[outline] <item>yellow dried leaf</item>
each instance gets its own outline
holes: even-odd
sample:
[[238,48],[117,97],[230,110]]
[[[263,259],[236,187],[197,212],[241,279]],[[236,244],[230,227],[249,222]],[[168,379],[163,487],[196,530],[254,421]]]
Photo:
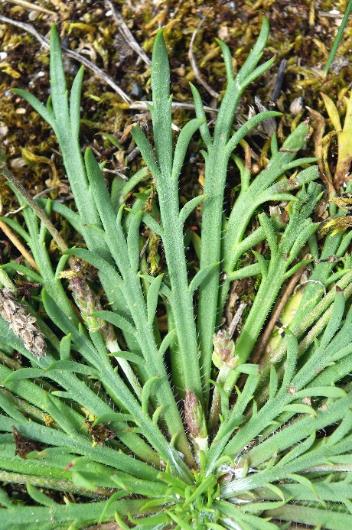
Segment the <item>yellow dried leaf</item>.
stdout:
[[348,180],[349,172],[352,159],[352,93],[351,91],[347,104],[343,130],[338,135],[338,159],[334,179],[337,189],[345,182]]
[[95,33],[96,29],[94,26],[86,23],[80,22],[70,22],[72,23],[68,24],[68,31],[69,35],[72,31],[72,30],[76,29],[93,34]]
[[51,168],[52,174],[52,185],[55,185],[59,183],[58,174],[56,167],[53,161],[47,157],[39,155],[37,155],[28,149],[26,148],[22,148],[21,150],[22,156],[26,161],[35,164],[43,164],[47,165]]
[[347,103],[347,105],[345,117],[343,131],[350,134],[352,131],[352,92],[351,90]]
[[320,113],[308,107],[307,107],[312,118],[312,123],[314,131],[313,138],[315,149],[315,155],[318,161],[321,177],[329,193],[329,197],[335,195],[335,190],[332,182],[332,178],[327,159],[328,150],[332,132],[324,136],[325,128],[325,119]]
[[352,228],[352,216],[346,216],[344,217],[337,217],[329,220],[324,223],[320,229],[321,235],[326,235],[330,234],[331,236],[344,232],[348,228]]
[[[283,328],[283,329],[287,329],[293,321],[301,302],[303,295],[303,291],[299,289],[293,293],[289,299],[280,315],[279,320]],[[274,355],[277,350],[278,350],[284,339],[280,332],[280,328],[278,323],[274,328],[269,341],[266,347],[265,352],[265,357]]]
[[350,209],[352,206],[352,197],[344,196],[337,196],[339,197],[335,197],[331,198],[330,202],[332,202],[338,206],[338,207],[346,209]]
[[341,123],[338,111],[335,104],[330,97],[325,94],[321,93],[324,103],[325,106],[330,119],[337,133],[340,133],[342,129]]
[[9,75],[11,77],[15,79],[19,79],[21,76],[21,75],[18,71],[11,67],[8,63],[4,62],[1,62],[0,65],[0,70],[5,73]]

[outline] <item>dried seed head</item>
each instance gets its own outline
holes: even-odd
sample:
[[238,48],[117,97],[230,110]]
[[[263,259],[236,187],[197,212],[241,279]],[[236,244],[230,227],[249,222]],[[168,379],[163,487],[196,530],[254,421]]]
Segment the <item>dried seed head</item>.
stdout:
[[232,340],[228,330],[220,330],[213,336],[213,343],[214,347],[212,359],[215,366],[219,369],[225,365],[230,368],[234,368],[236,365],[238,360],[234,353],[235,350],[234,341]]
[[81,311],[82,317],[89,330],[93,332],[101,330],[104,326],[104,322],[100,319],[92,315],[94,312],[101,310],[99,299],[86,280],[78,275],[73,274],[73,275],[69,280],[69,288],[71,291],[75,302],[77,306]]
[[0,316],[8,323],[10,328],[17,337],[21,339],[27,350],[37,357],[43,357],[46,353],[46,347],[44,337],[43,335],[36,325],[36,318],[28,313],[16,300],[12,292],[8,289],[0,289]]
[[226,361],[233,356],[234,344],[227,330],[220,330],[215,334],[213,339],[214,349],[219,356],[223,361]]
[[189,432],[192,438],[207,438],[207,432],[203,410],[201,405],[196,395],[191,391],[186,391],[184,402],[184,416],[186,425]]
[[[98,317],[94,316],[94,312],[100,311],[102,309],[99,296],[93,291],[88,280],[92,280],[90,272],[85,268],[85,264],[76,258],[70,258],[70,270],[63,271],[60,275],[61,278],[66,278],[74,300],[81,313],[82,318],[91,333],[99,331],[102,333],[108,347],[108,349],[110,344],[117,342],[113,327]],[[116,351],[116,345],[113,350]]]
[[290,110],[291,114],[296,115],[300,113],[303,109],[303,98],[301,97],[297,97],[291,102],[290,106]]

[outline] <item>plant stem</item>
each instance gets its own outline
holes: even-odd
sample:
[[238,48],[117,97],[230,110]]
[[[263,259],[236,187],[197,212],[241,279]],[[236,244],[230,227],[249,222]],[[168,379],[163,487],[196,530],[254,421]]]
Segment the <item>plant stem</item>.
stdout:
[[[193,391],[201,400],[202,390],[198,357],[198,349],[192,295],[189,289],[184,244],[183,224],[180,219],[178,201],[170,200],[170,196],[177,197],[177,184],[169,183],[167,188],[163,185],[159,185],[158,194],[163,233],[162,237],[167,264],[172,296],[172,310],[178,342],[180,361],[182,368],[182,394],[187,391]],[[170,194],[170,189],[174,188],[174,193]]]
[[334,60],[339,46],[343,38],[343,34],[347,25],[349,17],[352,11],[352,0],[349,0],[342,20],[340,24],[335,38],[331,49],[329,54],[327,62],[323,70],[326,75],[329,71],[331,66]]
[[[264,18],[257,42],[235,78],[233,74],[231,62],[231,53],[225,44],[221,43],[226,64],[227,86],[223,99],[221,103],[212,139],[206,123],[200,129],[202,136],[207,148],[207,153],[205,159],[205,181],[204,192],[206,197],[203,209],[201,232],[201,247],[200,268],[215,267],[205,286],[201,286],[199,295],[198,324],[201,353],[200,362],[201,371],[203,378],[203,389],[205,400],[208,404],[211,372],[212,340],[219,312],[218,300],[219,294],[220,266],[222,241],[223,221],[222,217],[224,193],[229,159],[232,153],[229,149],[229,140],[237,107],[244,88],[252,81],[270,67],[271,61],[255,68],[261,58],[269,30],[268,21]],[[200,103],[200,95],[193,89],[198,117],[204,118],[204,111]]]
[[29,484],[46,489],[48,488],[59,491],[68,492],[82,496],[95,498],[100,497],[109,497],[111,494],[111,490],[100,488],[98,488],[94,491],[77,487],[70,480],[54,479],[47,477],[48,476],[43,477],[31,476],[28,474],[13,473],[5,471],[0,471],[0,481],[7,483],[24,484],[22,485]]

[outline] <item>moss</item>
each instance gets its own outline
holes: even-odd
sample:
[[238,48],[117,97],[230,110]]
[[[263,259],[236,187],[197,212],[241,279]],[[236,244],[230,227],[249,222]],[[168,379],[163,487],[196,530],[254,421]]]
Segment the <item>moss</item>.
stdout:
[[[274,68],[258,84],[250,86],[239,112],[247,116],[249,105],[253,105],[255,96],[259,96],[263,105],[270,106],[280,61],[287,61],[282,87],[275,105],[286,114],[277,130],[282,139],[294,124],[308,116],[305,108],[297,115],[290,114],[290,104],[298,97],[303,97],[303,104],[326,114],[320,92],[327,94],[335,101],[342,99],[337,96],[352,82],[351,52],[352,46],[352,26],[350,22],[332,72],[324,79],[321,72],[337,28],[338,17],[330,10],[344,10],[347,1],[323,0],[319,3],[309,0],[261,0],[215,1],[193,0],[158,2],[145,0],[136,2],[120,1],[115,3],[137,41],[146,52],[150,53],[153,38],[160,25],[164,25],[171,57],[174,100],[181,102],[191,102],[189,80],[198,84],[188,58],[188,52],[193,32],[198,30],[193,47],[194,56],[203,77],[212,88],[219,93],[223,90],[225,74],[224,66],[216,39],[224,39],[233,51],[234,63],[239,68],[259,32],[260,21],[264,13],[270,18],[271,30],[269,44],[265,53],[266,57],[276,56]],[[12,169],[34,195],[48,188],[51,197],[69,201],[69,192],[63,172],[56,142],[47,125],[23,102],[11,93],[12,87],[27,87],[43,101],[48,98],[48,54],[33,37],[18,28],[0,23],[0,41],[2,53],[6,55],[0,62],[2,74],[0,108],[0,136]],[[29,10],[12,3],[2,6],[2,14],[16,20],[32,24],[41,34],[46,35],[52,23],[57,22],[65,45],[80,52],[110,75],[133,100],[151,99],[147,67],[129,47],[121,36],[114,20],[108,15],[103,1],[74,0],[70,2],[41,0],[35,4],[50,10],[54,15]],[[133,155],[134,145],[129,134],[131,124],[137,121],[148,122],[147,112],[128,110],[117,94],[105,83],[86,69],[83,100],[82,140],[85,145],[92,145],[100,158],[106,162],[107,178],[113,178],[114,173],[132,174],[138,165],[139,157]],[[194,156],[182,182],[186,198],[202,182],[203,160]],[[252,152],[258,168],[265,163],[266,139],[257,138]],[[12,197],[4,183],[0,179],[0,190],[4,212],[15,208]],[[65,65],[67,73],[73,76],[77,69],[77,63],[66,58]],[[200,86],[204,102],[215,107],[216,101]],[[178,110],[174,116],[175,123],[181,123],[189,111]],[[230,177],[232,186],[237,177]]]

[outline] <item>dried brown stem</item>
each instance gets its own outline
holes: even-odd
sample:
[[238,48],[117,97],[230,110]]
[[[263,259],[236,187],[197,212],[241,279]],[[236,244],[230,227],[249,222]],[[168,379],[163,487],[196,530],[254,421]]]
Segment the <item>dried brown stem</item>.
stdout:
[[304,271],[304,265],[292,277],[287,284],[283,290],[281,296],[277,302],[270,318],[262,335],[257,344],[252,356],[252,363],[258,363],[268,343],[276,323],[278,320],[289,298],[293,292],[298,282]]
[[12,183],[15,188],[19,191],[26,201],[31,207],[38,217],[46,227],[48,231],[52,236],[61,252],[65,252],[68,248],[67,244],[62,237],[59,232],[52,223],[48,217],[45,212],[32,198],[21,183],[9,170],[5,165],[0,163],[0,174],[1,174]]
[[228,329],[229,335],[232,338],[237,327],[241,319],[243,312],[245,309],[247,305],[246,303],[241,303],[238,308],[232,319]]
[[[93,72],[96,76],[105,82],[119,95],[124,102],[129,103],[133,100],[115,83],[113,79],[97,66],[86,58],[75,51],[69,49],[62,45],[63,52],[69,57],[73,58]],[[0,15],[0,21],[17,27],[29,33],[37,39],[43,47],[49,49],[50,47],[49,41],[34,28],[31,24],[25,23]]]
[[[85,66],[95,74],[99,78],[106,83],[119,95],[126,105],[127,108],[133,110],[149,110],[150,101],[134,101],[116,84],[112,78],[97,66],[86,58],[82,56],[78,53],[63,46],[62,47],[63,52],[68,56],[76,60]],[[30,24],[11,19],[0,14],[0,22],[12,25],[25,31],[35,37],[43,47],[49,49],[49,41],[42,35]],[[172,108],[178,109],[193,110],[194,106],[192,103],[172,102]],[[217,109],[208,106],[204,106],[204,111],[211,113],[217,112]]]
[[[151,103],[151,101],[135,101],[130,104],[128,108],[134,110],[147,110],[149,111]],[[172,102],[172,108],[175,109],[193,110],[195,108],[193,104],[191,103],[176,102]],[[204,106],[204,111],[210,113],[216,113],[219,111],[218,110],[212,107],[206,106]]]
[[120,526],[116,523],[103,523],[105,524],[100,524],[92,526],[87,527],[85,530],[122,530]]
[[203,87],[212,97],[217,99],[219,98],[219,94],[211,88],[209,84],[205,81],[200,72],[193,52],[193,47],[196,36],[199,30],[199,26],[193,33],[191,39],[188,54],[189,60],[196,79]]
[[0,228],[7,237],[11,242],[17,249],[26,261],[33,269],[38,270],[38,268],[32,256],[14,233],[11,228],[2,221],[0,221]]
[[118,30],[121,35],[130,48],[140,57],[145,64],[149,66],[151,63],[150,59],[138,43],[134,37],[132,33],[128,27],[122,16],[118,11],[115,5],[109,0],[105,0],[105,5],[111,10],[113,18],[114,18],[118,28]]
[[7,2],[17,5],[29,10],[41,12],[52,16],[57,18],[58,14],[54,12],[36,4],[34,4],[25,0],[7,0]]

